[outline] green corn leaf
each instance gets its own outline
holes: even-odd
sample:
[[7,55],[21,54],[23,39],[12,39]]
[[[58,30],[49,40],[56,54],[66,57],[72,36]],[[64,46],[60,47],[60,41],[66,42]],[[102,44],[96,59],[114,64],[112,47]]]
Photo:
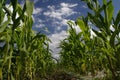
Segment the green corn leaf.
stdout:
[[28,16],[31,16],[33,11],[33,3],[28,0],[26,0],[26,14],[27,12]]
[[3,10],[1,10],[0,13],[0,26],[2,22],[3,22],[5,14]]
[[0,80],[2,80],[2,68],[0,66]]
[[78,19],[77,20],[77,24],[83,32],[86,31],[84,22],[82,20]]
[[20,5],[18,5],[18,14],[20,15],[17,19],[19,22],[22,18],[23,19],[26,8],[26,3],[23,8],[23,11]]
[[2,3],[0,1],[0,10],[2,10]]
[[18,14],[20,15],[14,22],[13,30],[17,28],[19,26],[20,22],[20,20],[23,20],[24,15],[26,8],[24,7],[22,11],[20,4],[19,6],[18,4]]
[[6,0],[0,0],[0,3],[4,6],[5,6]]
[[10,21],[8,18],[8,20],[4,22],[4,23],[0,25],[0,32],[3,32],[9,23]]
[[0,41],[5,41],[6,39],[6,34],[7,33],[3,32],[1,33],[0,34]]
[[117,26],[119,24],[120,20],[120,9],[116,17],[114,24]]
[[14,76],[11,74],[11,80],[15,80]]
[[11,1],[13,8],[12,19],[14,23],[16,16],[17,12],[17,8],[18,0],[11,0]]
[[[106,55],[110,57],[111,59],[115,60],[117,59],[113,56],[112,51],[111,47],[110,49],[106,49],[105,47],[100,49],[102,50],[102,51],[106,53]],[[107,45],[108,45],[108,44],[107,43]]]
[[73,24],[74,26],[74,22],[70,21],[68,21],[67,23],[71,28],[72,26]]
[[101,14],[99,14],[100,20],[101,21],[103,25],[105,25],[104,18]]
[[12,4],[14,12],[15,10],[16,12],[18,1],[18,0],[10,0]]
[[8,55],[7,56],[9,49],[10,46],[9,43],[6,43],[4,47],[3,53],[4,53],[3,65],[1,66],[5,65],[6,61],[7,63],[8,57],[7,59]]
[[88,15],[92,23],[96,25],[95,26],[99,28],[103,28],[103,22],[102,24],[101,20],[98,20],[100,19],[90,13],[88,13]]
[[106,0],[102,0],[103,4],[105,4],[106,6],[107,2]]
[[12,15],[11,11],[7,8],[6,7],[5,5],[4,7],[3,7],[5,11],[7,14],[7,15],[11,16]]
[[105,8],[107,6],[112,3],[110,2],[112,1],[106,2],[106,0],[104,0],[103,4],[99,9],[98,11],[99,13],[103,11]]
[[21,16],[17,18],[14,22],[13,29],[12,27],[13,30],[17,28],[19,26],[20,22],[21,18],[22,20]]
[[100,37],[105,41],[106,41],[106,37],[101,33],[97,32],[99,31],[93,30],[94,33],[99,37]]
[[114,49],[115,45],[115,39],[116,35],[120,32],[117,30],[115,30],[110,39],[110,43],[111,47],[113,47]]
[[31,17],[28,18],[29,24],[28,25],[30,29],[32,28],[33,24],[33,18]]
[[22,15],[22,10],[21,5],[18,4],[18,8],[17,8],[19,16],[20,15]]
[[94,10],[94,8],[92,4],[91,3],[87,3],[89,9]]
[[86,64],[84,63],[82,63],[81,68],[84,73],[86,70]]
[[108,18],[108,20],[110,23],[113,17],[114,10],[114,6],[112,5],[112,1],[110,1],[110,3],[107,8]]
[[0,26],[2,22],[3,22],[5,13],[4,12],[2,9],[2,4],[0,2]]
[[105,6],[103,4],[102,7],[101,6],[98,10],[99,13],[103,11]]

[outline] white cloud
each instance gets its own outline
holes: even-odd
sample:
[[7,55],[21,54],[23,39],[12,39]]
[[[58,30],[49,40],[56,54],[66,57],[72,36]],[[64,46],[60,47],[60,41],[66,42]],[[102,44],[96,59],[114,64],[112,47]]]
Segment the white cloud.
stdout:
[[41,14],[42,10],[42,8],[34,8],[33,14]]
[[62,30],[64,31],[59,32],[61,33],[57,33],[47,36],[51,39],[52,43],[50,43],[50,49],[54,52],[52,53],[53,57],[58,58],[59,56],[59,54],[58,54],[60,51],[60,49],[56,48],[59,46],[60,40],[63,40],[66,36],[67,38],[68,33],[67,35],[66,31]]
[[37,28],[41,28],[45,27],[45,26],[44,22],[46,22],[38,17],[42,14],[43,9],[38,7],[36,8],[34,8],[33,13],[33,20],[35,24],[34,28],[35,27]]
[[37,28],[41,28],[46,26],[43,24],[36,24],[35,27]]
[[90,29],[91,36],[89,37],[92,38],[96,36],[98,36],[92,31],[94,30]]
[[88,8],[87,5],[83,5],[82,7],[84,8]]
[[57,29],[60,29],[62,27],[60,26],[66,26],[67,25],[66,21],[67,23],[67,19],[66,18],[77,13],[74,9],[74,7],[75,7],[79,4],[62,3],[61,3],[57,6],[51,5],[50,7],[50,5],[46,8],[48,8],[48,11],[47,11],[42,14],[49,18],[49,20],[53,21],[52,22],[52,25],[55,26],[61,27],[59,28],[55,28]]
[[44,11],[44,15],[50,17],[50,18],[63,19],[65,17],[67,17],[76,13],[77,12],[72,9],[72,8],[78,5],[76,4],[62,3],[61,2],[60,7],[59,9],[55,9],[55,6],[52,5],[52,6],[49,5],[48,7],[49,11],[45,12]]
[[44,25],[45,20],[44,22],[43,20],[38,18],[37,20],[36,18],[37,23],[35,25],[36,28],[41,28],[45,27],[45,23]]
[[47,8],[51,10],[54,10],[55,8],[55,6],[53,4],[52,6],[48,5]]
[[112,26],[114,25],[110,25],[110,30],[114,32],[115,30],[116,29]]
[[64,3],[59,4],[63,7],[75,7],[79,4],[74,4]]
[[62,30],[62,26],[67,26],[67,21],[69,20],[65,19],[64,19],[56,21],[56,19],[54,19],[52,23],[52,25],[56,26],[54,27],[55,31],[56,32],[60,30]]

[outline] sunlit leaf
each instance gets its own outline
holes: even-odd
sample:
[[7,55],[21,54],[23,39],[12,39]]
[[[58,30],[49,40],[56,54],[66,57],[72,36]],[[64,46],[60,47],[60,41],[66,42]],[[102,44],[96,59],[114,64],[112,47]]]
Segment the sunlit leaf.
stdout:
[[113,17],[114,9],[114,5],[113,7],[112,2],[110,2],[110,3],[107,7],[108,16],[108,20],[110,23]]
[[77,24],[83,32],[86,31],[86,27],[83,21],[79,19],[77,19]]
[[33,3],[28,0],[26,0],[26,11],[29,16],[31,16],[33,11]]

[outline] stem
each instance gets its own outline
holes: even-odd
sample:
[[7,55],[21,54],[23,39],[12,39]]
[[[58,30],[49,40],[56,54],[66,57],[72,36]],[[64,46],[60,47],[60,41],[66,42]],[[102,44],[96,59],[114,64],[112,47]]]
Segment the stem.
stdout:
[[3,76],[2,78],[2,68],[0,66],[0,80],[2,80]]
[[111,58],[107,55],[106,55],[109,63],[110,69],[111,73],[112,71],[112,76],[113,80],[118,80],[116,75],[115,70],[112,64]]

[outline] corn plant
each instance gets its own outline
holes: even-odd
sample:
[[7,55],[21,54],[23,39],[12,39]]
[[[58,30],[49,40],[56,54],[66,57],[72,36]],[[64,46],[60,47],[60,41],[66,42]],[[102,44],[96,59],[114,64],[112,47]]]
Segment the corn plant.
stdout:
[[[104,65],[102,65],[103,59],[106,60],[105,54],[104,56],[98,49],[103,46],[102,42],[98,42],[101,41],[102,41],[102,40],[96,37],[90,38],[91,34],[90,32],[90,28],[87,23],[88,23],[88,18],[83,18],[82,17],[83,21],[81,19],[77,19],[76,24],[70,21],[68,23],[70,27],[69,34],[69,36],[61,42],[60,47],[62,49],[60,53],[61,60],[61,64],[69,70],[67,71],[73,71],[79,73],[85,74],[89,72],[92,72],[94,75],[96,70],[99,71],[103,69],[103,67],[99,67]],[[77,33],[75,29],[74,30],[73,26],[77,26],[78,25],[81,30],[81,31]],[[98,56],[101,56],[102,54],[102,56],[103,57],[98,58]],[[99,45],[100,47],[96,46]],[[97,54],[100,53],[101,53],[101,54]]]
[[[112,0],[106,1],[108,0],[103,0],[103,4],[101,6],[97,0],[90,1],[84,0],[82,1],[86,1],[88,6],[93,12],[93,15],[92,13],[88,13],[89,18],[93,25],[94,24],[99,30],[100,31],[93,30],[97,35],[98,37],[102,38],[102,39],[104,42],[104,47],[101,48],[101,52],[102,50],[106,55],[108,62],[108,67],[110,70],[112,74],[113,79],[116,80],[118,79],[118,75],[117,71],[118,72],[120,68],[119,67],[120,65],[118,65],[119,57],[118,59],[119,55],[119,31],[120,33],[119,27],[119,23],[120,19],[119,18],[120,13],[119,11],[117,15],[115,19],[113,15],[114,11],[114,6],[112,4]],[[114,30],[113,30],[109,27],[113,27]]]
[[[0,79],[14,80],[35,80],[38,78],[45,77],[47,73],[48,72],[49,72],[52,67],[50,66],[54,63],[51,57],[51,54],[49,50],[49,46],[48,42],[50,42],[50,41],[46,36],[46,35],[40,33],[36,33],[36,32],[32,30],[33,21],[32,17],[33,7],[33,3],[28,0],[26,0],[24,6],[23,5],[23,9],[19,3],[18,5],[18,0],[11,0],[9,6],[12,6],[13,10],[12,12],[9,8],[10,7],[6,7],[6,0],[0,0],[0,11],[1,9],[0,16],[0,55]],[[4,20],[5,16],[7,16],[7,20],[5,22]]]
[[[61,53],[61,61],[63,65],[72,66],[72,68],[77,69],[80,71],[82,71],[82,69],[79,68],[83,66],[83,70],[84,71],[88,71],[89,73],[89,69],[95,71],[93,70],[98,70],[97,68],[107,71],[109,70],[111,75],[113,80],[119,80],[119,71],[120,67],[119,62],[120,61],[119,56],[120,58],[119,54],[120,46],[119,48],[120,40],[120,35],[119,37],[120,27],[119,23],[120,19],[119,18],[120,14],[120,10],[117,15],[117,16],[114,17],[113,15],[114,11],[114,7],[112,4],[112,0],[106,1],[108,0],[104,0],[102,1],[103,3],[101,4],[100,5],[98,0],[81,0],[85,2],[86,2],[88,7],[92,12],[88,12],[88,14],[85,18],[79,19],[77,19],[76,24],[80,27],[81,31],[80,33],[76,33],[76,31],[72,28],[70,29],[69,34],[70,34],[65,40],[61,42],[60,46],[62,49],[60,55]],[[92,26],[92,31],[97,35],[92,38],[90,36],[90,31],[89,22],[91,22]],[[73,24],[75,23],[71,23],[69,24]],[[73,25],[69,25],[70,27]],[[112,30],[111,28],[112,26]],[[86,63],[88,64],[85,64]]]

